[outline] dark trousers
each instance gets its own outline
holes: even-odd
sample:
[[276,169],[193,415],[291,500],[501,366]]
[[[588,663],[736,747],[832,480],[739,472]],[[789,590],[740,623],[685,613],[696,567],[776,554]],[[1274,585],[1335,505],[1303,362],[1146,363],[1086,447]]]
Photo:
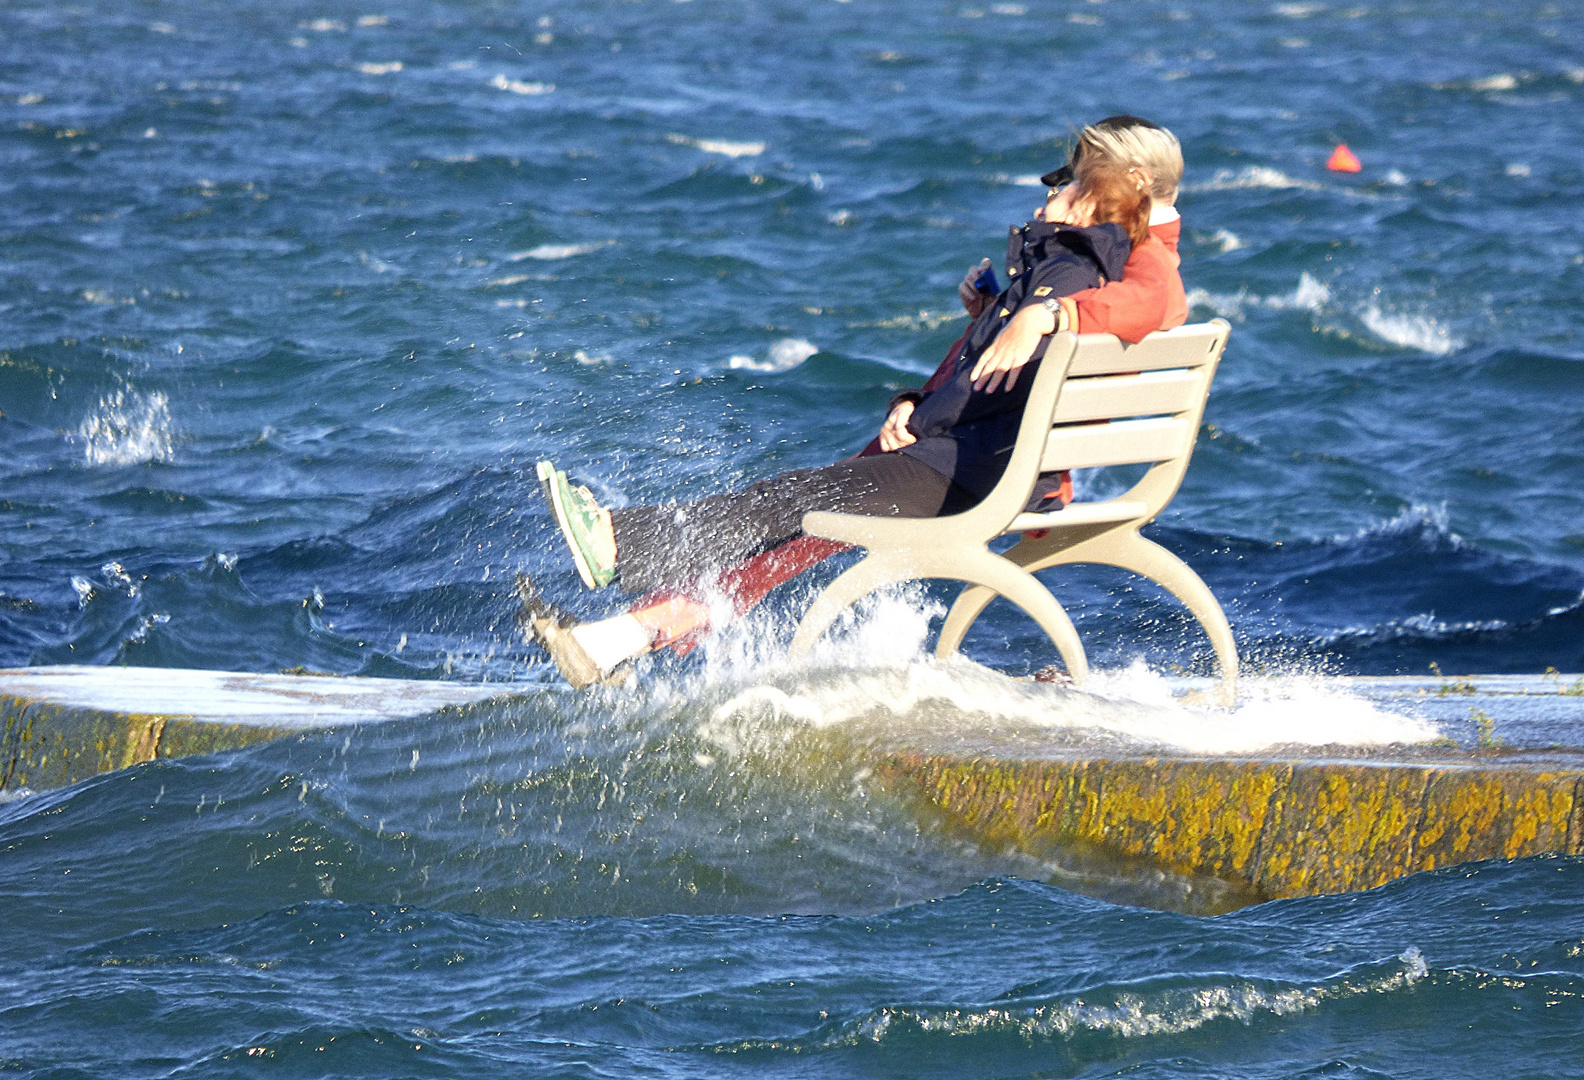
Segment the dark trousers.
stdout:
[[712,496],[689,503],[612,510],[621,588],[628,593],[683,588],[802,535],[801,520],[805,513],[818,510],[881,516],[924,518],[960,513],[980,501],[977,496],[934,470],[905,455],[895,452],[845,460],[828,466],[790,471],[754,484],[742,491]]

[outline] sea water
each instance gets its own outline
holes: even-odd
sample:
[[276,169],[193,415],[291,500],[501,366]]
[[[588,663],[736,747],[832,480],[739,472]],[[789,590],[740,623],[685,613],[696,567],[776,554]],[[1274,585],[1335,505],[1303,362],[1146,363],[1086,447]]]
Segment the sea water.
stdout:
[[[1205,918],[1078,896],[1055,866],[946,835],[877,787],[863,750],[877,740],[1248,751],[1275,742],[1404,743],[1469,732],[1349,693],[1334,676],[1584,670],[1584,19],[1567,3],[1261,3],[1214,0],[444,2],[22,2],[0,7],[0,665],[79,663],[400,676],[511,684],[513,701],[142,767],[0,803],[0,1069],[14,1076],[1584,1076],[1584,862],[1557,857],[1449,868],[1357,895],[1281,901]],[[618,608],[622,597],[583,593],[535,487],[532,463],[548,456],[616,505],[684,498],[854,452],[876,429],[889,396],[924,379],[965,325],[955,283],[1032,211],[1077,126],[1120,110],[1149,115],[1183,139],[1183,273],[1194,317],[1234,325],[1186,483],[1151,535],[1192,563],[1224,602],[1251,674],[1232,714],[1174,701],[1169,679],[1213,672],[1201,634],[1158,589],[1097,568],[1049,574],[1099,668],[1090,695],[1014,680],[1055,660],[1049,644],[1014,611],[991,607],[953,666],[924,659],[950,586],[914,586],[864,605],[810,665],[780,660],[789,624],[840,564],[820,568],[700,651],[647,662],[638,688],[572,696],[513,627],[515,573],[588,616]],[[1364,162],[1358,175],[1323,168],[1339,141]],[[1114,494],[1122,478],[1081,474],[1081,496]]]

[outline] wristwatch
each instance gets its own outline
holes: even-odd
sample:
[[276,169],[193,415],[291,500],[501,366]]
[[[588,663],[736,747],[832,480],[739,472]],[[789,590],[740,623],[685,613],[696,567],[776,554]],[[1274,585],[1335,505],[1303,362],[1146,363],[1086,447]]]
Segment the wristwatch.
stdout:
[[1041,305],[1055,317],[1055,326],[1052,332],[1059,332],[1065,328],[1066,319],[1065,312],[1058,297],[1047,297],[1041,300]]

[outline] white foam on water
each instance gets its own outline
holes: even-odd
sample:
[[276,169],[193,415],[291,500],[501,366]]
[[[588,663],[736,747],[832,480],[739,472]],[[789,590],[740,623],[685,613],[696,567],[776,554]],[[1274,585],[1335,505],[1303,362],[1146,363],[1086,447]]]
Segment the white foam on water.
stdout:
[[345,32],[348,28],[343,22],[329,18],[319,18],[311,20],[306,20],[298,23],[298,28],[320,33],[335,32]]
[[1273,6],[1274,12],[1289,18],[1306,18],[1325,10],[1327,5],[1319,3],[1278,3]]
[[1303,272],[1293,293],[1262,297],[1243,289],[1231,294],[1217,294],[1197,287],[1187,294],[1189,308],[1209,308],[1219,316],[1242,319],[1248,308],[1264,308],[1274,310],[1300,310],[1318,312],[1331,302],[1330,288],[1307,272]]
[[758,743],[788,739],[799,728],[829,728],[846,724],[883,725],[892,735],[947,736],[1060,734],[1067,741],[1090,738],[1208,754],[1253,752],[1276,745],[1377,745],[1424,742],[1439,737],[1439,728],[1424,720],[1392,713],[1332,681],[1308,673],[1242,679],[1237,705],[1231,710],[1183,696],[1184,684],[1167,678],[1138,660],[1120,670],[1093,669],[1083,692],[1006,676],[961,657],[943,663],[926,654],[931,619],[945,613],[939,604],[922,605],[922,589],[912,587],[877,598],[860,618],[849,612],[804,664],[792,664],[784,658],[785,642],[730,629],[711,645],[706,682],[731,691],[702,721],[697,734],[730,753]]
[[689,146],[705,152],[717,154],[733,158],[757,156],[765,151],[767,143],[756,141],[751,142],[714,139],[698,139],[678,134],[667,134],[666,139],[674,144]]
[[1390,168],[1382,178],[1384,183],[1393,186],[1407,186],[1410,182],[1407,176],[1399,170],[1395,168]]
[[518,262],[529,259],[544,261],[553,261],[591,254],[615,243],[614,239],[580,243],[562,244],[543,244],[528,250],[507,255],[507,261]]
[[1510,177],[1521,178],[1531,176],[1531,168],[1527,163],[1515,162],[1506,166],[1505,170],[1505,174]]
[[380,14],[368,14],[357,17],[355,25],[361,28],[367,28],[380,27],[388,25],[390,20],[388,16]]
[[819,351],[818,347],[804,339],[786,338],[777,341],[771,345],[763,361],[744,355],[732,355],[727,362],[731,369],[743,369],[764,372],[784,372],[799,366]]
[[1315,182],[1295,179],[1277,169],[1265,166],[1251,166],[1238,171],[1220,170],[1207,182],[1184,186],[1183,190],[1189,192],[1202,192],[1256,189],[1288,189],[1321,190],[1323,185]]
[[1473,90],[1490,92],[1495,91],[1508,91],[1516,89],[1518,85],[1517,77],[1508,73],[1501,73],[1473,81],[1470,85]]
[[171,459],[173,447],[172,427],[167,396],[161,391],[145,395],[131,389],[122,389],[102,397],[97,407],[80,423],[76,436],[84,445],[85,457],[89,464],[118,466]]
[[400,72],[404,69],[401,61],[381,62],[361,62],[358,69],[362,74],[370,76],[380,76]]
[[1446,355],[1463,347],[1464,342],[1452,334],[1448,328],[1432,317],[1416,314],[1382,312],[1376,305],[1368,305],[1360,314],[1360,319],[1371,332],[1388,343],[1434,355]]
[[1216,230],[1210,238],[1212,243],[1216,244],[1219,250],[1224,253],[1240,249],[1245,246],[1244,242],[1235,234],[1229,230],[1222,228]]
[[488,83],[494,88],[520,95],[529,96],[548,94],[555,90],[555,84],[536,81],[532,82],[510,79],[505,74],[498,74]]

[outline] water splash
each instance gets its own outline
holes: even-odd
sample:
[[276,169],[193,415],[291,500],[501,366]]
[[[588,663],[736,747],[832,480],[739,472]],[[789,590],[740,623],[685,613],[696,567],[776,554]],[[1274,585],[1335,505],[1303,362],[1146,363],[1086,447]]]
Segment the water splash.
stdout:
[[84,454],[88,464],[117,466],[170,460],[173,449],[172,425],[167,396],[161,391],[145,395],[131,389],[120,389],[101,398],[97,408],[82,421],[76,434],[84,445]]

